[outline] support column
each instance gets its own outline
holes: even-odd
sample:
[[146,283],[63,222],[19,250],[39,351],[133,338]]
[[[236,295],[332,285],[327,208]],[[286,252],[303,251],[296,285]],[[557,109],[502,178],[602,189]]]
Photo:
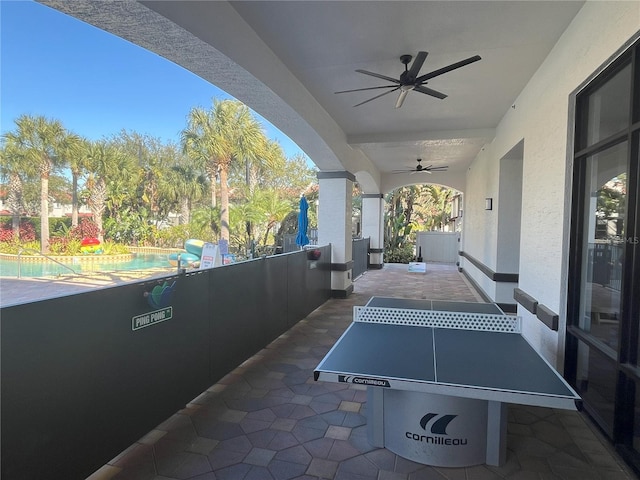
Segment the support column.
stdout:
[[369,268],[374,269],[379,269],[383,268],[384,238],[384,198],[383,194],[362,194],[362,234],[363,238],[370,237],[369,258]]
[[319,188],[318,239],[320,245],[331,244],[332,257],[331,262],[331,282],[332,296],[339,298],[345,298],[353,292],[352,275],[353,262],[352,257],[352,206],[353,184],[356,178],[352,173],[345,171],[339,172],[318,172]]

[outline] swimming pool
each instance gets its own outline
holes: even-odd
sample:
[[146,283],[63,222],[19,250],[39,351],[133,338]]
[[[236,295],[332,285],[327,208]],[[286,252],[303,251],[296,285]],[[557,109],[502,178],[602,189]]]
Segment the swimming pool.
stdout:
[[[92,262],[88,264],[80,262],[67,264],[78,274],[89,272],[102,271],[102,272],[113,271],[140,270],[156,268],[171,268],[166,254],[133,254],[133,258],[129,261],[120,262],[104,263]],[[72,274],[71,270],[55,263],[50,261],[46,261],[34,263],[22,261],[20,265],[20,277],[41,277],[63,275],[68,275]],[[18,261],[4,260],[0,259],[0,277],[18,277]]]

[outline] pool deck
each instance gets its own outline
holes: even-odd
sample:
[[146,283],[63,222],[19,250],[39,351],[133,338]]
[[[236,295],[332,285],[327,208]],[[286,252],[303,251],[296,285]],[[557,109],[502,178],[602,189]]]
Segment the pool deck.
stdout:
[[11,277],[0,277],[0,308],[18,304],[79,293],[91,289],[101,288],[163,276],[176,272],[174,267],[138,270],[103,272],[90,272],[79,275],[65,275],[46,277],[25,277],[21,278]]

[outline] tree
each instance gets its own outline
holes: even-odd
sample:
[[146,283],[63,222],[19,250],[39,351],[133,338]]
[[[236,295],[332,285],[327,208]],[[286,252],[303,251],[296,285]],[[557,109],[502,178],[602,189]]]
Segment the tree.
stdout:
[[78,191],[78,182],[84,170],[86,162],[86,156],[89,147],[87,140],[71,133],[60,152],[60,156],[64,162],[70,169],[72,176],[72,197],[71,201],[72,207],[72,227],[76,227],[78,224],[79,198]]
[[230,244],[240,252],[249,251],[253,252],[253,247],[251,240],[250,232],[247,227],[248,224],[255,224],[262,220],[262,213],[253,202],[243,201],[233,205],[230,210]]
[[428,230],[436,230],[443,231],[445,226],[448,222],[451,214],[451,200],[454,195],[454,191],[448,188],[437,185],[426,185],[422,197],[424,199],[423,204],[425,208],[425,225]]
[[[170,143],[165,145],[160,139],[147,135],[122,130],[118,135],[114,136],[111,140],[127,158],[132,170],[131,174],[136,180],[135,186],[127,183],[127,179],[122,178],[120,184],[128,184],[127,190],[131,196],[123,199],[132,208],[143,208],[148,211],[150,219],[157,225],[166,219],[170,205],[167,204],[167,198],[161,194],[161,184],[167,184],[171,166],[175,164],[178,153],[176,146]],[[119,185],[119,191],[123,193],[122,185]]]
[[193,158],[202,162],[212,185],[212,208],[215,204],[215,190],[213,187],[218,174],[220,181],[220,235],[222,239],[229,240],[229,193],[228,176],[233,163],[246,158],[254,158],[259,151],[264,141],[264,134],[260,125],[252,115],[248,107],[237,101],[227,100],[222,101],[214,100],[212,109],[208,111],[201,108],[193,108],[189,114],[187,126],[181,135],[183,150]]
[[12,235],[15,240],[19,240],[20,217],[24,209],[23,198],[23,176],[29,167],[29,162],[27,162],[22,152],[17,149],[11,143],[7,144],[3,141],[3,145],[0,149],[0,175],[4,178],[8,179],[8,190],[6,200],[6,205],[12,216]]
[[317,187],[317,171],[309,167],[305,158],[299,154],[289,158],[283,157],[280,159],[276,159],[269,164],[269,168],[261,171],[258,181],[261,187],[279,190],[289,196],[299,197],[303,192],[308,197],[310,189]]
[[[257,244],[266,246],[272,243],[274,230],[294,208],[296,201],[292,198],[286,198],[278,191],[273,189],[256,188],[251,194],[245,193],[245,201],[233,206],[231,210],[231,223],[234,241],[238,248],[246,247],[251,249],[251,242],[257,240]],[[249,223],[255,227],[254,231],[250,231],[248,227]],[[255,234],[255,238],[251,234]]]
[[386,248],[394,249],[403,246],[406,241],[411,230],[415,205],[420,195],[420,188],[417,186],[409,186],[397,189],[387,195],[386,200],[387,206],[385,218],[385,238]]
[[183,225],[190,223],[193,203],[200,200],[205,196],[208,186],[206,178],[189,157],[183,156],[181,162],[172,166],[166,182],[161,186],[162,192],[174,201],[180,212],[179,217],[179,224]]
[[[262,139],[256,143],[255,150],[245,157],[242,167],[239,163],[235,164],[235,168],[230,172],[231,176],[230,180],[233,181],[235,177],[240,179],[247,187],[249,194],[253,192],[256,186],[265,187],[264,180],[270,176],[270,172],[282,166],[286,163],[286,158],[280,144],[276,141],[269,139],[262,135]],[[255,125],[261,128],[257,122]]]
[[260,207],[264,214],[264,231],[262,235],[262,244],[266,246],[269,242],[269,236],[279,223],[281,223],[294,206],[295,202],[282,198],[280,192],[273,189],[262,191],[258,200]]
[[62,150],[69,148],[69,143],[75,141],[74,136],[68,134],[59,120],[48,119],[42,116],[22,115],[15,120],[16,130],[5,134],[5,140],[20,152],[27,162],[31,162],[38,166],[41,184],[40,193],[40,207],[41,229],[40,237],[41,253],[45,254],[49,252],[49,176],[61,166],[62,158],[57,154]]
[[109,179],[117,177],[117,172],[125,172],[131,168],[127,164],[128,159],[120,149],[114,144],[103,140],[103,141],[92,142],[87,155],[87,169],[89,173],[86,184],[88,193],[86,202],[94,216],[94,220],[98,229],[98,240],[104,241],[103,220],[103,214],[107,205]]
[[198,233],[198,238],[205,240],[209,240],[216,236],[219,236],[220,232],[220,227],[219,223],[220,219],[220,212],[218,207],[205,207],[194,210],[191,222],[194,226],[194,230],[203,233]]
[[[279,143],[268,139],[263,135],[259,146],[259,150],[252,155],[245,157],[245,174],[246,192],[249,197],[253,196],[255,192],[255,187],[263,176],[263,173],[284,160],[284,155],[281,147]],[[255,241],[254,222],[247,218],[246,222],[247,240],[247,246],[251,248],[251,242]]]

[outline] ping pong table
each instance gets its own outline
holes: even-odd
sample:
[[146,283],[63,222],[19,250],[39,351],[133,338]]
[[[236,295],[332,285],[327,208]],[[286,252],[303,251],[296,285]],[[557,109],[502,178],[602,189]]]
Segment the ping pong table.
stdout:
[[314,380],[367,386],[367,430],[369,442],[374,446],[387,448],[398,455],[420,463],[437,466],[460,467],[485,463],[498,466],[506,462],[507,403],[575,410],[581,407],[581,398],[551,365],[521,336],[521,318],[505,314],[496,304],[372,297],[366,305],[354,307],[354,320],[315,369]]

